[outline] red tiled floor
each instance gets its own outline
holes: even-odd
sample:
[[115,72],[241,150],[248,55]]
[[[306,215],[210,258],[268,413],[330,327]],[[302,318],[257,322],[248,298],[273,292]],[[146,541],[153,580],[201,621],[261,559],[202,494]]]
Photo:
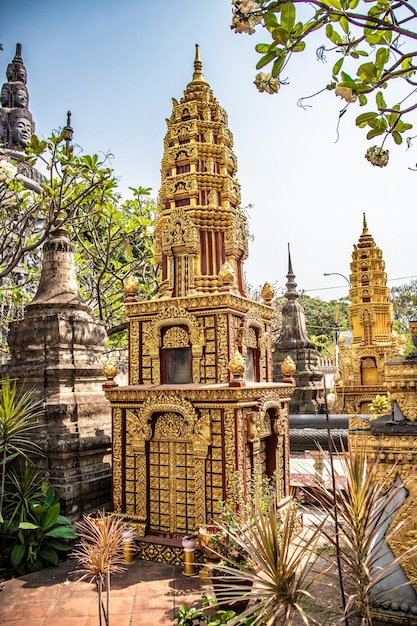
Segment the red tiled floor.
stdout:
[[[0,626],[77,626],[98,626],[98,598],[94,584],[79,580],[79,576],[72,574],[76,568],[75,563],[70,560],[54,568],[50,568],[5,582],[4,587],[0,592]],[[116,626],[168,626],[179,607],[184,601],[193,604],[200,600],[203,589],[198,577],[183,577],[181,567],[136,560],[124,572],[113,577],[110,604],[110,615]]]

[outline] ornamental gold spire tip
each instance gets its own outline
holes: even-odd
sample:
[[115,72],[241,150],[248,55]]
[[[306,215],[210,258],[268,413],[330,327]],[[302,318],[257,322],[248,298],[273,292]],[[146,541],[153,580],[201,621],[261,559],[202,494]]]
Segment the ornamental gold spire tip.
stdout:
[[202,63],[200,57],[199,48],[199,44],[196,44],[196,50],[194,64],[194,71],[193,75],[192,82],[206,82],[202,71]]
[[364,234],[368,232],[367,226],[366,215],[364,211],[363,216],[363,230]]

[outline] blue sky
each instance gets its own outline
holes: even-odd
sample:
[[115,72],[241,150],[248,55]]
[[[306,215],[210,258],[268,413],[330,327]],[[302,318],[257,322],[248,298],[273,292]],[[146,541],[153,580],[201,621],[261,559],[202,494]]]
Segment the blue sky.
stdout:
[[362,214],[365,210],[369,229],[383,253],[390,286],[400,284],[417,275],[415,247],[416,203],[414,196],[417,173],[409,170],[417,163],[417,146],[410,150],[390,144],[390,164],[384,169],[375,168],[363,158],[369,143],[353,123],[359,109],[349,109],[342,119],[339,141],[336,132],[338,113],[344,104],[332,93],[325,92],[310,102],[313,106],[306,111],[296,106],[299,98],[316,92],[327,83],[332,62],[325,65],[315,60],[315,49],[324,41],[320,34],[305,54],[292,62],[283,78],[288,78],[290,85],[282,87],[278,95],[259,94],[253,84],[257,54],[254,50],[255,42],[267,40],[262,31],[253,36],[239,35],[230,30],[231,8],[229,0],[117,0],[70,0],[23,0],[3,5],[0,26],[0,39],[5,49],[0,54],[0,85],[6,81],[5,69],[13,57],[17,41],[23,44],[23,59],[27,69],[31,109],[39,137],[47,137],[51,131],[65,125],[67,110],[71,110],[75,141],[85,153],[114,154],[112,164],[124,193],[132,186],[152,187],[155,198],[158,194],[164,135],[173,97],[179,99],[192,75],[195,44],[199,42],[204,73],[218,101],[227,110],[239,167],[238,176],[242,189],[242,206],[253,205],[249,212],[249,227],[254,238],[245,267],[248,281],[256,287],[267,281],[276,284],[278,293],[285,287],[287,268],[287,246],[289,242],[298,289],[326,300],[347,295],[347,283],[339,276],[323,277],[324,272],[349,275],[352,250],[362,231]]

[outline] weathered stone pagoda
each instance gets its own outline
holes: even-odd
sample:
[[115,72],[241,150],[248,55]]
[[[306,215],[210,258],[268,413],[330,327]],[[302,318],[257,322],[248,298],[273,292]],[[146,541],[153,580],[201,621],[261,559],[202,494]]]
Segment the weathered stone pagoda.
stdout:
[[398,347],[392,330],[394,318],[382,253],[369,232],[364,213],[362,233],[352,255],[350,280],[351,286],[349,294],[351,302],[349,309],[349,321],[352,332],[352,341],[348,344],[339,342],[340,360],[342,364],[341,381],[342,385],[338,394],[346,413],[369,413],[369,404],[377,394],[386,394],[384,370],[384,362],[398,356]]
[[288,402],[293,389],[292,383],[272,383],[271,319],[273,290],[266,285],[263,291],[264,303],[253,302],[245,296],[243,280],[243,261],[247,257],[248,233],[245,217],[240,208],[240,188],[236,179],[237,161],[232,149],[233,139],[228,127],[226,112],[220,107],[204,77],[197,46],[193,76],[180,101],[174,100],[164,144],[161,185],[156,223],[156,259],[162,268],[159,297],[149,301],[136,301],[135,284],[127,283],[125,306],[129,329],[129,384],[124,387],[113,386],[114,371],[109,370],[106,391],[113,412],[113,508],[131,521],[140,537],[139,552],[142,558],[182,563],[179,538],[194,533],[218,516],[218,502],[232,495],[236,471],[243,481],[258,456],[269,477],[276,469],[278,495],[287,494],[289,489],[288,443]]
[[283,377],[281,366],[289,355],[296,367],[293,375],[296,383],[295,390],[290,402],[290,414],[319,413],[323,411],[324,399],[324,392],[323,373],[320,367],[320,355],[315,345],[308,336],[306,328],[305,312],[299,299],[299,295],[296,289],[295,275],[293,271],[290,251],[288,248],[288,259],[287,290],[284,296],[288,299],[282,309],[282,324],[279,338],[274,344],[273,362],[274,370],[274,380],[279,381]]
[[[2,367],[1,374],[17,378],[24,389],[33,389],[44,410],[44,416],[39,428],[34,431],[33,437],[45,454],[34,459],[59,493],[64,514],[76,520],[82,513],[110,503],[110,479],[111,419],[109,407],[102,390],[104,351],[107,335],[103,322],[93,317],[88,306],[81,300],[76,279],[73,249],[65,230],[57,228],[50,235],[44,247],[40,282],[35,297],[25,308],[24,318],[10,322],[7,340],[10,350],[10,361]],[[41,191],[39,184],[45,177],[25,162],[25,150],[34,130],[33,118],[27,108],[29,99],[26,83],[27,74],[21,56],[21,45],[17,44],[15,57],[7,68],[8,82],[2,87],[0,118],[4,122],[1,127],[1,141],[5,147],[0,148],[0,158],[12,159],[18,167],[18,176],[25,186],[35,194]],[[71,130],[68,115],[67,130]]]

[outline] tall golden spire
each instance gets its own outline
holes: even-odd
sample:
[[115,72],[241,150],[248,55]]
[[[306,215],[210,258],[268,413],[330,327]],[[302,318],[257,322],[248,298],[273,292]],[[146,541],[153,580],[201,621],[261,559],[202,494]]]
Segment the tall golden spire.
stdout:
[[192,82],[201,82],[206,83],[202,70],[202,63],[200,57],[199,49],[199,45],[195,43],[196,50],[195,54],[194,67],[194,71],[193,75]]
[[227,114],[219,105],[203,75],[198,45],[196,45],[193,79],[187,86],[180,101],[174,100],[172,114],[168,120],[161,171],[161,184],[155,230],[155,257],[161,268],[161,283],[159,293],[171,297],[229,290],[245,295],[243,269],[243,263],[248,253],[248,234],[246,218],[240,208],[240,186],[236,178],[237,160],[233,152],[233,137],[227,125]]

